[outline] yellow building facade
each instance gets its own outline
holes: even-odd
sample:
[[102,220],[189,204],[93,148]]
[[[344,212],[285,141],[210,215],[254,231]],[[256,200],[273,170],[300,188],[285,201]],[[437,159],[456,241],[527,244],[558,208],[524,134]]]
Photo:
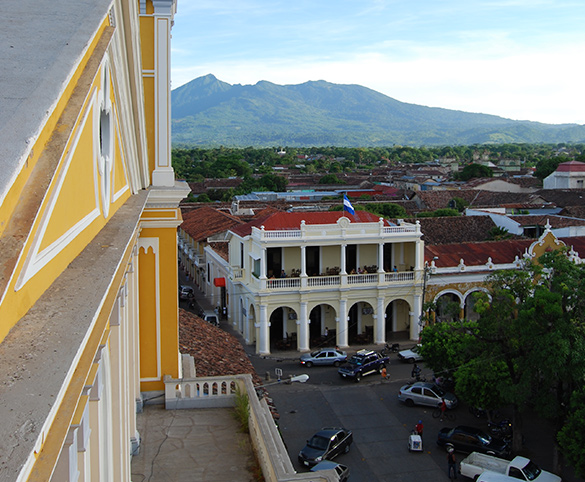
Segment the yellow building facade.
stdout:
[[181,376],[178,344],[177,257],[176,227],[182,222],[178,204],[189,192],[187,185],[175,181],[170,158],[170,33],[177,0],[67,2],[56,0],[43,12],[31,1],[21,2],[18,12],[9,12],[1,18],[3,36],[13,51],[1,58],[6,75],[2,81],[0,147],[0,346],[2,441],[0,480],[87,481],[130,481],[130,454],[140,446],[140,436],[136,429],[136,413],[143,403],[164,393],[163,376]]

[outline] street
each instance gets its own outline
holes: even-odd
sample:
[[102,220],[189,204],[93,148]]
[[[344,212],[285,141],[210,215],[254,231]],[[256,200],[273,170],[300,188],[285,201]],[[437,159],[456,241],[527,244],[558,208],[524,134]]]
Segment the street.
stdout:
[[[350,467],[350,480],[430,481],[447,480],[447,455],[444,449],[436,445],[437,434],[444,426],[469,425],[487,430],[487,420],[474,417],[463,403],[452,412],[456,415],[456,422],[442,422],[431,417],[432,409],[425,407],[407,407],[397,400],[398,389],[404,384],[411,381],[411,365],[401,362],[394,353],[390,355],[391,362],[388,368],[390,380],[382,380],[379,374],[368,375],[359,383],[343,379],[338,375],[336,367],[316,367],[308,368],[301,366],[294,352],[287,352],[284,356],[274,355],[265,357],[249,354],[257,373],[264,378],[270,374],[267,384],[276,382],[275,368],[281,369],[283,379],[305,373],[311,378],[305,383],[277,384],[267,387],[280,415],[279,427],[293,463],[299,472],[308,470],[299,464],[297,454],[314,433],[324,427],[344,427],[353,431],[353,444],[349,453],[341,455],[335,460]],[[534,423],[530,424],[527,418],[525,425],[526,445],[522,455],[530,457],[545,470],[552,470],[552,436],[546,425]],[[408,452],[408,437],[418,420],[422,420],[424,425],[423,452]],[[421,364],[423,375],[430,379],[432,374]],[[456,453],[457,462],[461,461],[466,455]],[[563,476],[565,481],[579,480]]]

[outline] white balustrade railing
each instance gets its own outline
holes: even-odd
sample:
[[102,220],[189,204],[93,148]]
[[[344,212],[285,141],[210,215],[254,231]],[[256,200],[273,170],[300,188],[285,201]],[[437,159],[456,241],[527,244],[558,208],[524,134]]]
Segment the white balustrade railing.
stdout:
[[274,279],[266,279],[266,285],[267,289],[284,289],[297,288],[301,287],[300,278],[278,278]]
[[234,376],[206,377],[199,377],[187,379],[172,379],[167,375],[164,380],[165,386],[165,408],[170,409],[201,408],[218,407],[230,407],[234,405],[234,400],[238,384],[238,379]]
[[348,284],[352,285],[359,284],[369,284],[378,282],[378,274],[356,274],[354,275],[348,275]]
[[406,272],[399,272],[385,273],[384,280],[385,278],[385,282],[398,282],[413,281],[415,278],[415,273],[412,271],[408,271]]
[[340,276],[320,276],[318,277],[309,277],[307,280],[307,286],[311,287],[328,286],[333,286],[340,285]]

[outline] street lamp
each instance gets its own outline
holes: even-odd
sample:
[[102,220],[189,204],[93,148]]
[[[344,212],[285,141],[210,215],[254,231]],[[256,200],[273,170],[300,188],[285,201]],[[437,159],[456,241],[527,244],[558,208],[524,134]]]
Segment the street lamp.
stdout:
[[[421,313],[419,321],[419,325],[422,330],[424,323],[423,318],[424,308],[428,278],[432,268],[429,265],[428,261],[425,261],[423,269],[424,273],[423,274],[423,285],[422,302],[423,308],[421,309]],[[439,259],[436,255],[432,260],[433,263]]]
[[300,374],[302,375],[291,376],[288,378],[284,379],[280,379],[277,381],[270,383],[254,387],[256,388],[254,389],[258,389],[273,385],[284,383],[289,384],[291,384],[295,382],[304,383],[309,379],[309,375],[305,374]]

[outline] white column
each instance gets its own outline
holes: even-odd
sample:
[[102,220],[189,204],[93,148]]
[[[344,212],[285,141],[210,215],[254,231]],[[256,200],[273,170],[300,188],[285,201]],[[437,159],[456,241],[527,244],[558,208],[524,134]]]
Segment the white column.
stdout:
[[377,301],[377,311],[375,323],[376,326],[374,335],[375,339],[374,342],[377,344],[384,344],[386,340],[385,333],[385,317],[384,302],[384,298],[378,296]]
[[347,274],[346,271],[346,244],[341,244],[341,251],[340,270],[340,274]]
[[301,271],[300,276],[306,277],[307,276],[306,271],[306,246],[302,245],[304,246],[301,246]]
[[265,280],[267,276],[266,269],[266,249],[262,248],[261,252],[260,265],[260,279],[264,279]]
[[282,310],[282,331],[283,335],[282,336],[284,340],[287,336],[287,329],[288,319],[289,309],[285,307]]
[[383,273],[384,271],[384,243],[379,243],[378,250],[378,273]]
[[298,347],[299,351],[309,351],[309,326],[310,320],[308,319],[307,302],[300,302],[300,308],[299,319],[297,323],[299,324]]
[[348,348],[348,323],[347,300],[341,299],[340,301],[339,316],[336,329],[337,333],[337,345],[341,348]]
[[262,355],[266,355],[270,353],[269,334],[269,323],[267,317],[267,304],[260,304],[260,314],[259,325],[257,325],[259,328],[259,340],[257,340],[257,351]]
[[171,113],[170,86],[170,68],[171,62],[170,55],[171,51],[170,47],[171,31],[176,0],[153,0],[154,12],[154,53],[155,73],[155,108],[157,112],[155,124],[155,167],[152,182],[153,186],[165,186],[170,187],[175,185],[174,173],[171,163],[171,151],[170,128]]
[[418,340],[420,334],[421,328],[420,322],[422,314],[423,305],[422,304],[422,295],[418,294],[414,295],[413,310],[410,314],[411,315],[410,326],[410,340]]

